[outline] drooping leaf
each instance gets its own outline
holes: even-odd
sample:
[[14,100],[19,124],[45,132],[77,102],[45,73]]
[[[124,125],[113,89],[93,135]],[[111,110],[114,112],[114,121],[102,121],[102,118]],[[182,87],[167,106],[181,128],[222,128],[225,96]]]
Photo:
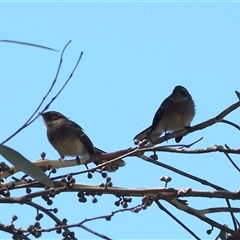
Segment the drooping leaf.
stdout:
[[45,49],[53,51],[57,51],[57,52],[59,51],[51,48],[36,44],[29,43],[17,41],[9,40],[0,40],[0,42],[5,42],[19,44],[31,46]]
[[18,152],[15,150],[11,148],[4,145],[0,144],[0,154],[8,161],[14,166],[18,169],[22,171],[36,180],[50,187],[54,187],[54,185],[53,183],[47,176],[43,171],[43,170],[38,167],[34,164],[28,160]]

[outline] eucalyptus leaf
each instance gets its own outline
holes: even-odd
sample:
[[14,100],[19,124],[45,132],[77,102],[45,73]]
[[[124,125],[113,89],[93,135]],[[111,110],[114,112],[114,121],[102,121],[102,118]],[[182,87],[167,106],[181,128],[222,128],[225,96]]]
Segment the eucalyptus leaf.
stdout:
[[5,42],[19,44],[30,46],[41,48],[53,51],[57,51],[57,52],[59,51],[51,48],[36,44],[23,42],[10,40],[0,40],[0,42]]
[[49,187],[54,187],[54,185],[53,183],[43,171],[43,170],[38,167],[34,164],[28,160],[18,152],[15,150],[11,148],[4,145],[0,144],[0,154],[8,161],[14,166],[18,169],[22,171],[36,180],[48,186]]

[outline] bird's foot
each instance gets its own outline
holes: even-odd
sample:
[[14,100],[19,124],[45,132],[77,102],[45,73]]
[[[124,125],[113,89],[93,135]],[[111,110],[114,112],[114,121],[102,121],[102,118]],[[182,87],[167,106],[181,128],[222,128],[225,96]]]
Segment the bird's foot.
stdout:
[[76,156],[76,160],[78,165],[80,165],[81,162],[79,156]]

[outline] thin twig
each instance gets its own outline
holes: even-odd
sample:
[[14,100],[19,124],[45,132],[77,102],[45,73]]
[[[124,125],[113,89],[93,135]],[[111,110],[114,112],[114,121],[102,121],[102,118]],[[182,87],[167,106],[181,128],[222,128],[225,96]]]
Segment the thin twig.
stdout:
[[[50,217],[53,221],[54,221],[59,225],[64,225],[62,221],[58,218],[51,212],[40,205],[33,202],[27,201],[29,202],[25,202],[25,204],[33,207],[38,210],[40,210]],[[70,231],[66,225],[64,228],[62,228],[70,237]],[[42,229],[40,229],[41,232],[46,232]],[[74,238],[71,239],[77,240],[78,239],[74,237]],[[28,230],[25,231],[28,232]]]
[[83,53],[84,52],[81,52],[76,64],[70,75],[67,80],[59,91],[51,100],[45,107],[42,111],[43,112],[48,109],[51,103],[55,100],[65,87],[72,77],[82,57]]
[[[228,159],[237,170],[238,171],[240,172],[240,168],[236,165],[227,152],[224,152],[224,153]],[[225,146],[227,149],[230,149],[226,143]]]
[[40,103],[37,108],[27,121],[16,131],[1,143],[2,144],[4,144],[12,138],[22,130],[32,123],[34,121],[40,116],[38,115],[34,118],[33,118],[42,105],[46,98],[49,94],[54,86],[57,80],[61,67],[63,60],[63,55],[67,46],[68,46],[71,41],[69,41],[65,46],[62,51],[60,59],[60,62],[58,66],[57,72],[55,78],[50,87],[48,91]]
[[230,121],[226,120],[225,121],[224,119],[220,122],[228,124],[238,129],[239,130],[240,130],[240,126]]
[[146,161],[154,164],[167,169],[174,172],[179,174],[185,177],[189,178],[202,184],[205,185],[209,186],[218,190],[223,190],[227,191],[227,190],[217,185],[211,183],[204,179],[202,179],[200,178],[185,172],[171,166],[163,163],[161,162],[156,161],[144,155],[139,157]]
[[103,234],[97,233],[99,232],[94,231],[87,227],[83,225],[80,226],[80,227],[89,232],[101,238],[108,240],[112,240],[112,239]]
[[217,228],[234,235],[235,236],[240,237],[240,233],[237,232],[223,225],[222,225],[215,221],[205,216],[204,213],[199,210],[192,208],[181,203],[175,199],[171,200],[173,201],[168,201],[170,204],[174,206],[178,209],[196,217],[201,220],[211,225],[212,226]]
[[188,232],[196,239],[201,240],[195,233],[184,224],[170,212],[157,200],[155,200],[155,202],[160,209],[162,210],[174,220]]

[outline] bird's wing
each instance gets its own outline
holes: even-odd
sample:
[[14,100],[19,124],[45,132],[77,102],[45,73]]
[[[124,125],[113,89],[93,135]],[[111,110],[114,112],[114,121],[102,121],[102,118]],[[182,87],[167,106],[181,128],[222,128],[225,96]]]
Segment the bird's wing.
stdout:
[[[126,165],[126,163],[121,159],[118,160],[107,165],[102,168],[102,170],[104,170],[110,172],[114,172],[120,167],[122,167]],[[106,152],[102,150],[95,147],[95,150],[97,154],[99,154],[106,153]],[[107,162],[109,160],[100,160],[102,161],[93,162],[97,165]]]
[[151,126],[147,128],[138,134],[134,137],[134,141],[136,144],[140,141],[144,140],[144,139],[148,138],[148,137],[150,134],[151,130]]
[[151,128],[151,133],[153,132],[158,124],[161,120],[164,115],[165,110],[167,101],[166,100],[168,99],[165,99],[158,109],[154,116]]
[[90,156],[96,154],[95,149],[92,142],[89,137],[85,134],[83,130],[79,125],[74,122],[69,120],[71,125],[76,129],[77,135],[80,140],[86,148]]

